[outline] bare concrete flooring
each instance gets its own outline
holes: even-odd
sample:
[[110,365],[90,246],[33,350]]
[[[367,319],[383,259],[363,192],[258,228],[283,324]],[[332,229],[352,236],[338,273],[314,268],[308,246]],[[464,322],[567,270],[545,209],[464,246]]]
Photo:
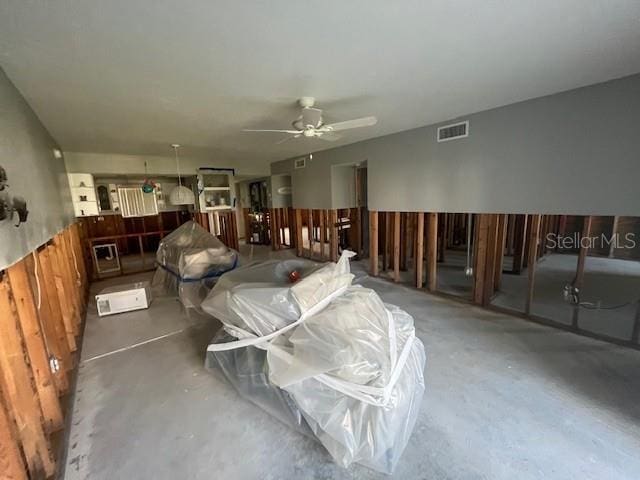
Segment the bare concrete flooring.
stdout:
[[[426,383],[427,389],[415,431],[393,479],[639,479],[640,471],[640,353],[435,296],[364,275],[364,266],[355,264],[360,283],[377,290],[384,300],[401,306],[414,316],[418,334],[427,347]],[[198,316],[187,317],[173,298],[157,298],[149,310],[98,319],[93,300],[89,306],[84,343],[73,412],[65,479],[369,479],[390,478],[357,465],[345,470],[335,465],[320,445],[294,432],[239,396],[223,379],[203,369],[204,349],[218,326],[216,321]],[[132,281],[127,277],[94,284],[94,294],[108,284]],[[271,254],[255,247],[256,258]]]

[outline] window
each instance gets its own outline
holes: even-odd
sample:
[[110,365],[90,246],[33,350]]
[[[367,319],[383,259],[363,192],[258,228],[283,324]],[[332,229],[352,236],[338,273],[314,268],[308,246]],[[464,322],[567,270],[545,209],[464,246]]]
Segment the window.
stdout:
[[123,217],[132,217],[158,215],[157,200],[154,192],[148,193],[144,193],[140,187],[118,187],[118,193],[120,201],[121,211]]
[[97,188],[98,200],[100,211],[111,211],[111,205],[108,186],[104,185],[98,185]]

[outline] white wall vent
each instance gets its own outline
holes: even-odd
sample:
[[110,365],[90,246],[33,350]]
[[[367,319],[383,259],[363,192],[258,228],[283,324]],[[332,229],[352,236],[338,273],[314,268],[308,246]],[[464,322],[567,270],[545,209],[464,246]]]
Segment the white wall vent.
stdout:
[[443,142],[461,138],[468,137],[469,131],[469,121],[461,122],[440,127],[437,130],[437,142]]
[[306,164],[306,157],[302,157],[295,160],[294,165],[295,169],[298,169],[305,168]]

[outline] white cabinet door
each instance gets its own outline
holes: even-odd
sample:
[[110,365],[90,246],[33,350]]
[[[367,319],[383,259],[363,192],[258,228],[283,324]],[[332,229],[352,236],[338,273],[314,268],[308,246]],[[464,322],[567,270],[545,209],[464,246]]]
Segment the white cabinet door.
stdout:
[[98,207],[96,202],[74,202],[74,209],[76,217],[94,216],[98,215]]

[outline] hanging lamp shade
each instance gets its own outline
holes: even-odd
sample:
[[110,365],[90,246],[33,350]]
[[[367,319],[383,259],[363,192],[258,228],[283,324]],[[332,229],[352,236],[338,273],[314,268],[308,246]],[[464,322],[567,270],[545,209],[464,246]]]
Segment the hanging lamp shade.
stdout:
[[172,205],[194,205],[195,201],[195,196],[192,190],[182,185],[179,165],[178,148],[181,146],[178,144],[171,144],[172,148],[174,148],[179,185],[174,188],[171,192],[169,196],[169,200]]
[[182,185],[177,185],[171,192],[169,198],[171,205],[193,205],[195,202],[195,196],[192,190]]

